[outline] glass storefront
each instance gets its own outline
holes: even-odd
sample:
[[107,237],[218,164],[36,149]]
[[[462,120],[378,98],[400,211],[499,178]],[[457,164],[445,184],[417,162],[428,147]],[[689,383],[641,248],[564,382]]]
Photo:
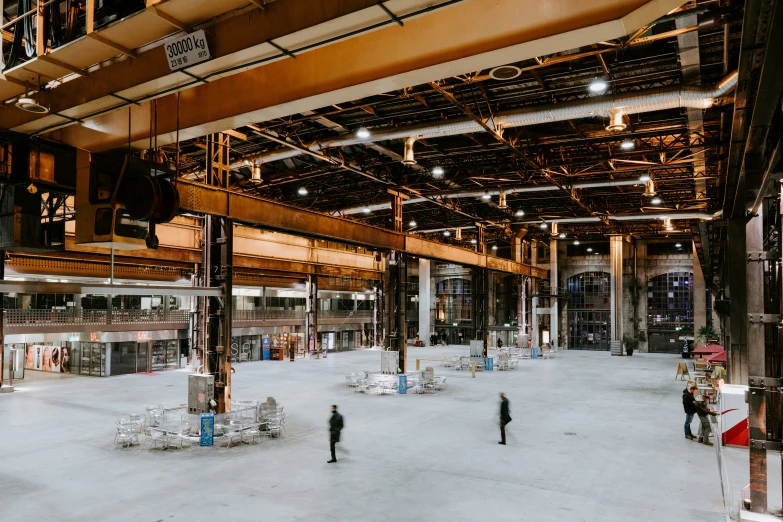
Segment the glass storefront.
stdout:
[[610,300],[609,274],[604,272],[587,272],[568,278],[568,345],[570,349],[595,350],[609,350]]

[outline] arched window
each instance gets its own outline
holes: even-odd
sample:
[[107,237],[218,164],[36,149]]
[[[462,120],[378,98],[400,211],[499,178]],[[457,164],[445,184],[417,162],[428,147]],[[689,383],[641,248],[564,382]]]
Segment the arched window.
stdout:
[[571,277],[567,279],[568,301],[568,345],[570,349],[601,350],[609,350],[610,307],[609,300],[610,295],[609,274],[604,272],[586,272]]
[[661,352],[676,353],[680,351],[682,343],[679,337],[685,335],[693,335],[693,272],[671,272],[653,277],[648,280],[647,307],[647,322],[650,352]]

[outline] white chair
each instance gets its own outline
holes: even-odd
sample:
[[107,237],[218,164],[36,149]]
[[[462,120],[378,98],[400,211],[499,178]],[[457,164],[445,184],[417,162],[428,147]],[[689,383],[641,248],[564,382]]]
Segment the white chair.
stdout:
[[116,426],[116,432],[114,441],[115,443],[115,449],[119,447],[124,448],[128,448],[135,444],[139,444],[138,438],[138,434],[136,433],[136,429],[134,425],[120,421],[117,421]]
[[169,444],[169,438],[166,432],[155,428],[147,428],[144,443],[145,447],[148,443],[151,445],[150,450],[156,448],[160,444],[162,449],[166,449]]

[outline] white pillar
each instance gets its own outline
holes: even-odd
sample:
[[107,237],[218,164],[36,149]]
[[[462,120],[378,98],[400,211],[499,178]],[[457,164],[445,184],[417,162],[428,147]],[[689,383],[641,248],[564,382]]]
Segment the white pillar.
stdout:
[[540,347],[539,327],[538,316],[538,297],[532,297],[532,336],[531,347],[536,348]]
[[623,271],[623,241],[622,236],[610,236],[610,327],[611,335],[610,340],[622,342],[623,332],[623,309],[622,305]]
[[419,264],[418,268],[419,276],[419,292],[418,296],[419,316],[419,337],[423,342],[428,343],[431,332],[431,326],[430,322],[431,314],[431,279],[430,275],[431,267],[431,262],[427,259],[419,258]]
[[550,289],[552,296],[550,299],[550,345],[554,348],[558,347],[558,318],[559,318],[557,293],[559,288],[558,281],[558,243],[556,239],[550,239]]

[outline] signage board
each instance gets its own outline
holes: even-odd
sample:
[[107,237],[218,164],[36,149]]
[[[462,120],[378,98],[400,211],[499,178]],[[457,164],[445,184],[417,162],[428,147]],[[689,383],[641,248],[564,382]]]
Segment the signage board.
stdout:
[[198,30],[198,31],[168,40],[163,46],[170,69],[172,72],[198,64],[207,61],[211,59],[204,30]]

